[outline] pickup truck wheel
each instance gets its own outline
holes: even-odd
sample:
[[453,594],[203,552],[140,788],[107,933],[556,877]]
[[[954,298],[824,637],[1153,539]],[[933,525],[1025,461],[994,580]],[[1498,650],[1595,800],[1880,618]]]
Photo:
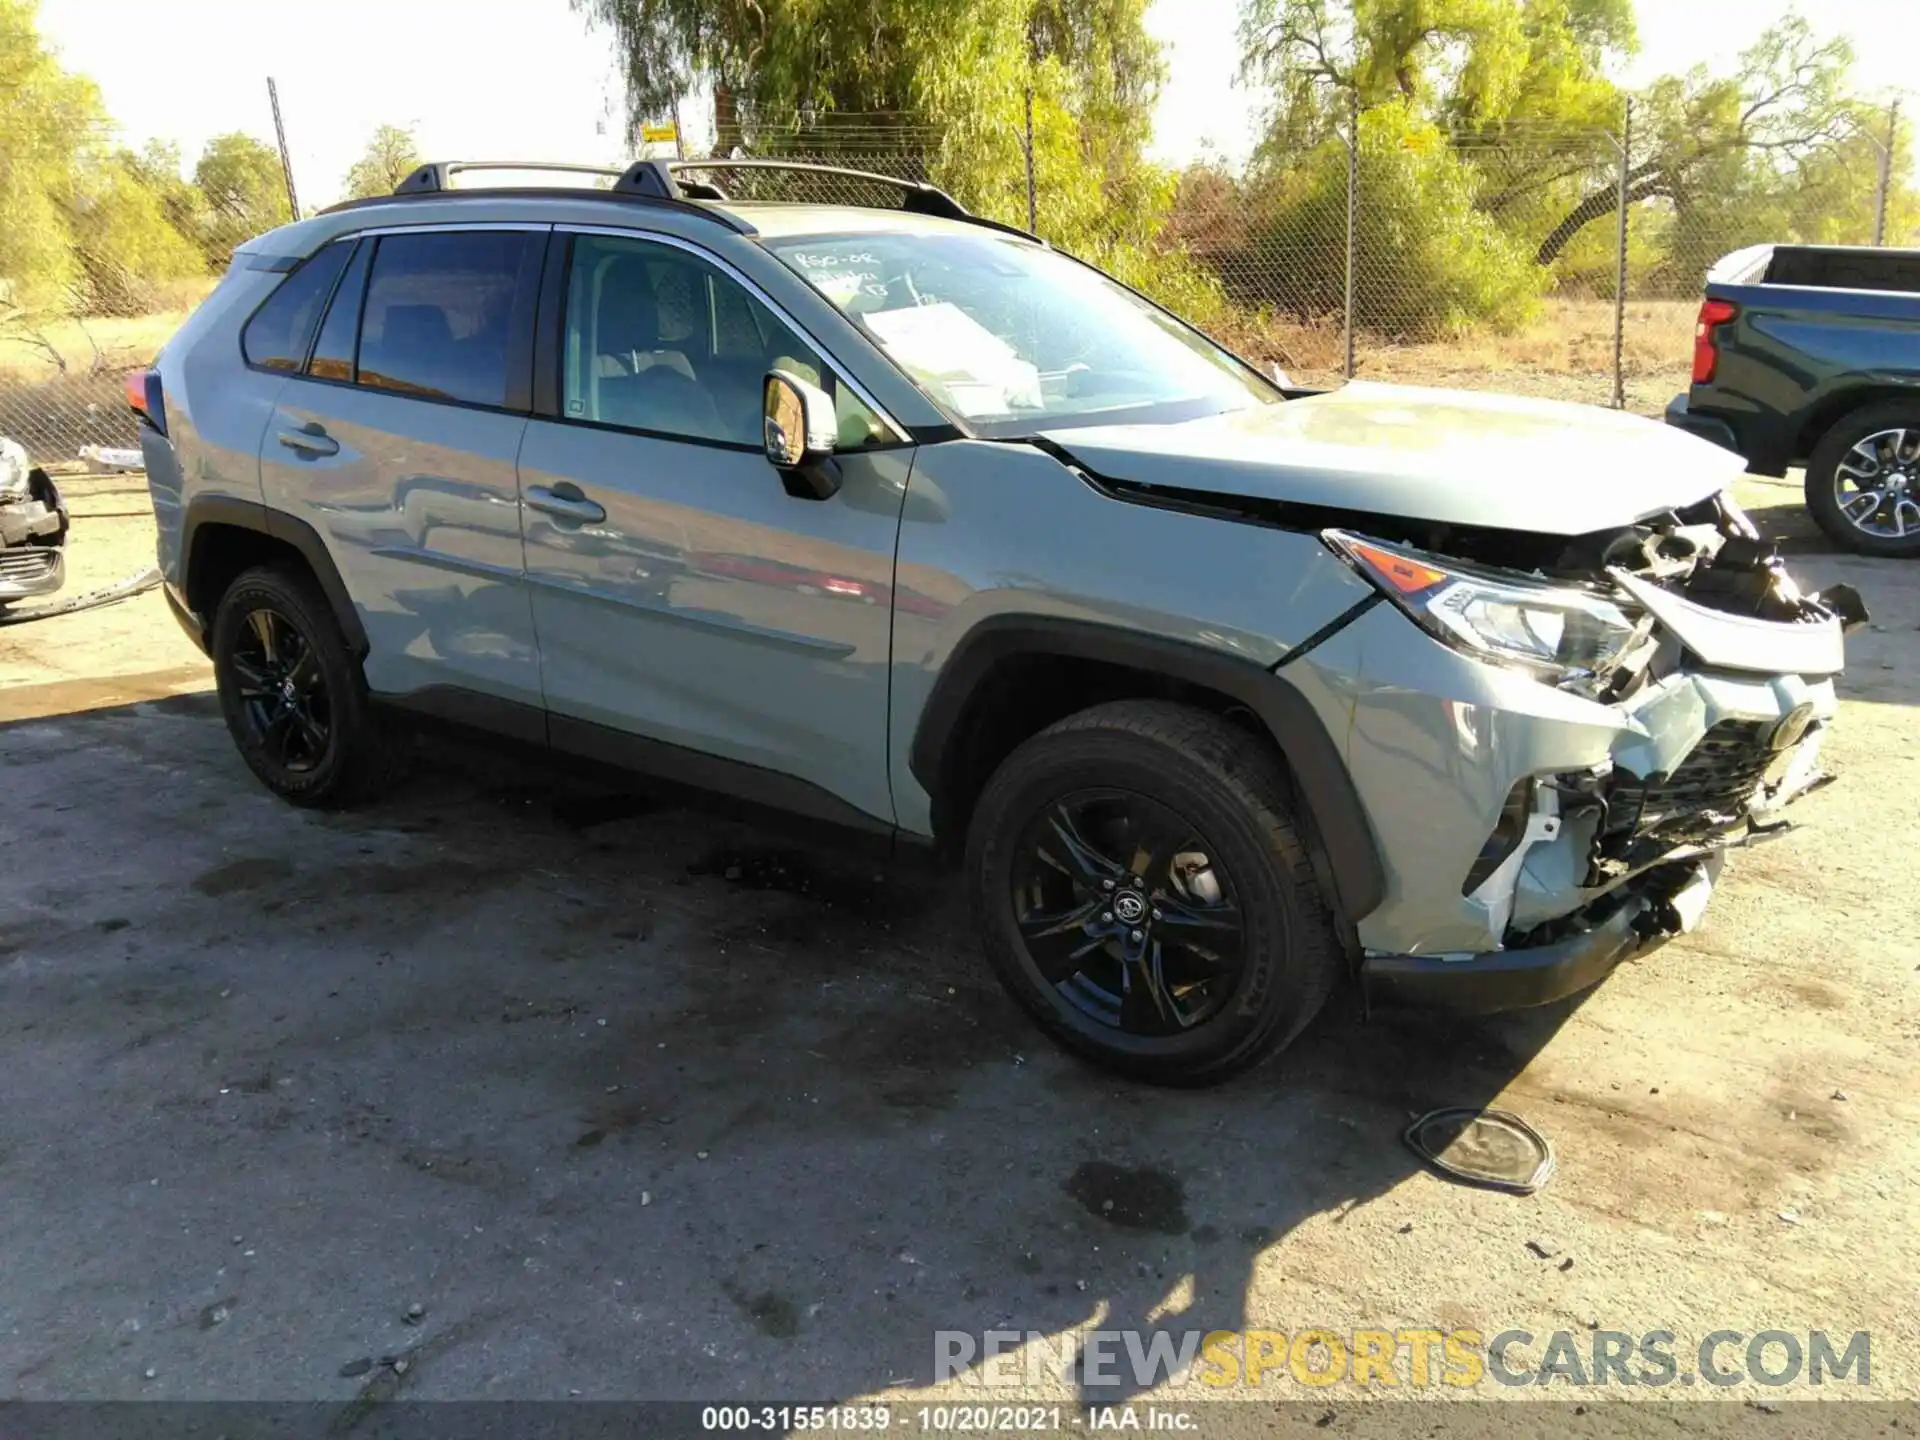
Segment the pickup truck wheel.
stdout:
[[1900,558],[1920,556],[1920,401],[1900,399],[1865,407],[1846,416],[1819,441],[1806,467],[1806,496],[1809,509],[1825,533],[1842,546],[1864,554]]
[[246,571],[233,582],[215,607],[210,644],[222,714],[241,756],[264,785],[291,803],[318,808],[339,808],[371,799],[397,779],[407,757],[404,740],[390,732],[373,712],[360,666],[349,650],[327,600],[309,578],[289,568],[271,566]]
[[1160,1083],[1194,1085],[1216,1082],[1281,1049],[1309,1023],[1331,991],[1342,968],[1336,930],[1317,885],[1281,765],[1258,740],[1211,713],[1168,702],[1123,700],[1070,716],[1022,744],[995,772],[976,806],[968,836],[967,871],[986,954],[1005,987],[1065,1047],[1124,1074]]

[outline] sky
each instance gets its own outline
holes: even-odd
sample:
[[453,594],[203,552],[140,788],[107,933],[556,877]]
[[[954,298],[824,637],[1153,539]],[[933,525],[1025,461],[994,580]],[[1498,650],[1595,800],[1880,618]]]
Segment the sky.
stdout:
[[[42,0],[41,29],[67,66],[95,79],[124,139],[137,146],[152,137],[176,141],[190,166],[207,137],[235,129],[273,139],[265,77],[275,76],[303,210],[338,199],[343,176],[378,124],[412,126],[424,158],[573,160],[615,164],[628,156],[609,41],[562,0],[332,0],[323,6],[272,0],[183,0],[158,12],[148,0]],[[1232,162],[1246,158],[1257,130],[1261,97],[1236,84],[1238,0],[1153,0],[1147,24],[1167,48],[1170,75],[1155,116],[1154,156],[1178,164],[1209,150]],[[1790,8],[1790,0],[1640,0],[1641,51],[1620,78],[1631,84],[1698,63],[1723,69],[1758,32]],[[1915,0],[1822,0],[1805,9],[1821,32],[1849,35],[1857,53],[1856,88],[1871,95],[1913,84],[1910,56],[1920,32]]]

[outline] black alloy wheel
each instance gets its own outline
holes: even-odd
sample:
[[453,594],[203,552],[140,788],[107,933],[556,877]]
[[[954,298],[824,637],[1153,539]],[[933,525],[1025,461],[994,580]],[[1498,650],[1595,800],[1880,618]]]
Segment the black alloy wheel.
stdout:
[[400,779],[410,754],[408,737],[375,712],[358,656],[347,646],[337,615],[311,574],[291,564],[274,564],[246,571],[234,580],[213,609],[210,643],[222,712],[237,749],[256,777],[272,791],[295,804],[325,808],[350,806],[376,797]]
[[290,616],[263,602],[245,613],[229,658],[244,719],[261,754],[289,775],[309,774],[324,762],[333,735],[332,704],[313,644]]
[[1124,789],[1095,789],[1066,794],[1032,819],[1017,845],[1012,867],[1014,918],[1033,966],[1067,1003],[1097,1022],[1139,1037],[1178,1034],[1215,1016],[1234,994],[1244,966],[1246,935],[1234,885],[1194,823],[1155,799]]
[[1217,714],[1168,700],[1109,701],[1067,717],[1023,742],[993,771],[969,818],[966,870],[985,955],[1008,992],[1048,1034],[1073,1052],[1132,1077],[1179,1086],[1214,1083],[1282,1049],[1314,1018],[1343,973],[1344,949],[1318,883],[1284,763],[1265,737]]

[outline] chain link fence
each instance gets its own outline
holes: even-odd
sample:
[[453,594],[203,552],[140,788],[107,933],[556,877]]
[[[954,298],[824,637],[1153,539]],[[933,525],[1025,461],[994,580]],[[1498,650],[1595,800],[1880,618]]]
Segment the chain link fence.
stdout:
[[63,317],[55,339],[41,330],[0,335],[0,434],[21,443],[36,466],[61,467],[81,460],[82,450],[136,446],[137,437],[125,396],[123,374],[152,359],[145,346],[69,355],[60,345],[86,324],[82,318]]
[[[1728,251],[1765,240],[1913,244],[1911,203],[1888,209],[1900,164],[1892,125],[1794,205],[1730,204],[1707,172],[1691,194],[1663,179],[1655,143],[1635,135],[1631,108],[1617,126],[1574,129],[1518,124],[1477,131],[1439,129],[1392,109],[1348,110],[1267,134],[1249,165],[1192,164],[1166,180],[1152,226],[1135,214],[1089,215],[1083,186],[1070,198],[1034,150],[1030,112],[958,135],[909,115],[757,116],[731,123],[718,149],[730,157],[797,160],[946,185],[975,208],[1110,264],[1126,259],[1138,283],[1247,359],[1313,386],[1352,378],[1509,391],[1657,412],[1687,384],[1693,322],[1706,269]],[[197,296],[145,317],[29,316],[0,307],[0,432],[21,442],[40,465],[74,461],[84,447],[134,444],[120,376],[148,362]],[[895,206],[898,193],[872,181],[721,165],[694,173],[737,199]]]

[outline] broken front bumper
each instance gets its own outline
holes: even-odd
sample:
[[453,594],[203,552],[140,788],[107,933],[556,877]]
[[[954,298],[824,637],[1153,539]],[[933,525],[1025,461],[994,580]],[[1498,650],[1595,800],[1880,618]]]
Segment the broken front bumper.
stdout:
[[30,480],[30,498],[0,504],[0,605],[57,591],[64,582],[64,545],[69,519],[56,487],[43,471],[34,470]]
[[1839,651],[1813,657],[1804,636],[1761,634],[1790,627],[1675,611],[1690,650],[1714,654],[1711,667],[1693,655],[1622,703],[1601,703],[1470,658],[1434,640],[1389,606],[1378,606],[1281,671],[1312,704],[1343,754],[1386,873],[1385,898],[1355,926],[1370,989],[1476,1011],[1545,1002],[1593,983],[1621,959],[1675,928],[1675,895],[1703,903],[1724,849],[1777,825],[1779,809],[1820,781],[1819,746],[1838,707],[1830,674],[1754,670],[1769,650],[1837,668]]
[[1604,913],[1583,917],[1565,938],[1537,945],[1467,956],[1373,955],[1362,960],[1361,976],[1369,1004],[1414,1006],[1463,1014],[1487,1014],[1551,1003],[1596,985],[1621,962],[1697,924],[1724,863],[1724,852],[1715,852],[1692,862],[1676,862],[1612,893],[1596,907]]

